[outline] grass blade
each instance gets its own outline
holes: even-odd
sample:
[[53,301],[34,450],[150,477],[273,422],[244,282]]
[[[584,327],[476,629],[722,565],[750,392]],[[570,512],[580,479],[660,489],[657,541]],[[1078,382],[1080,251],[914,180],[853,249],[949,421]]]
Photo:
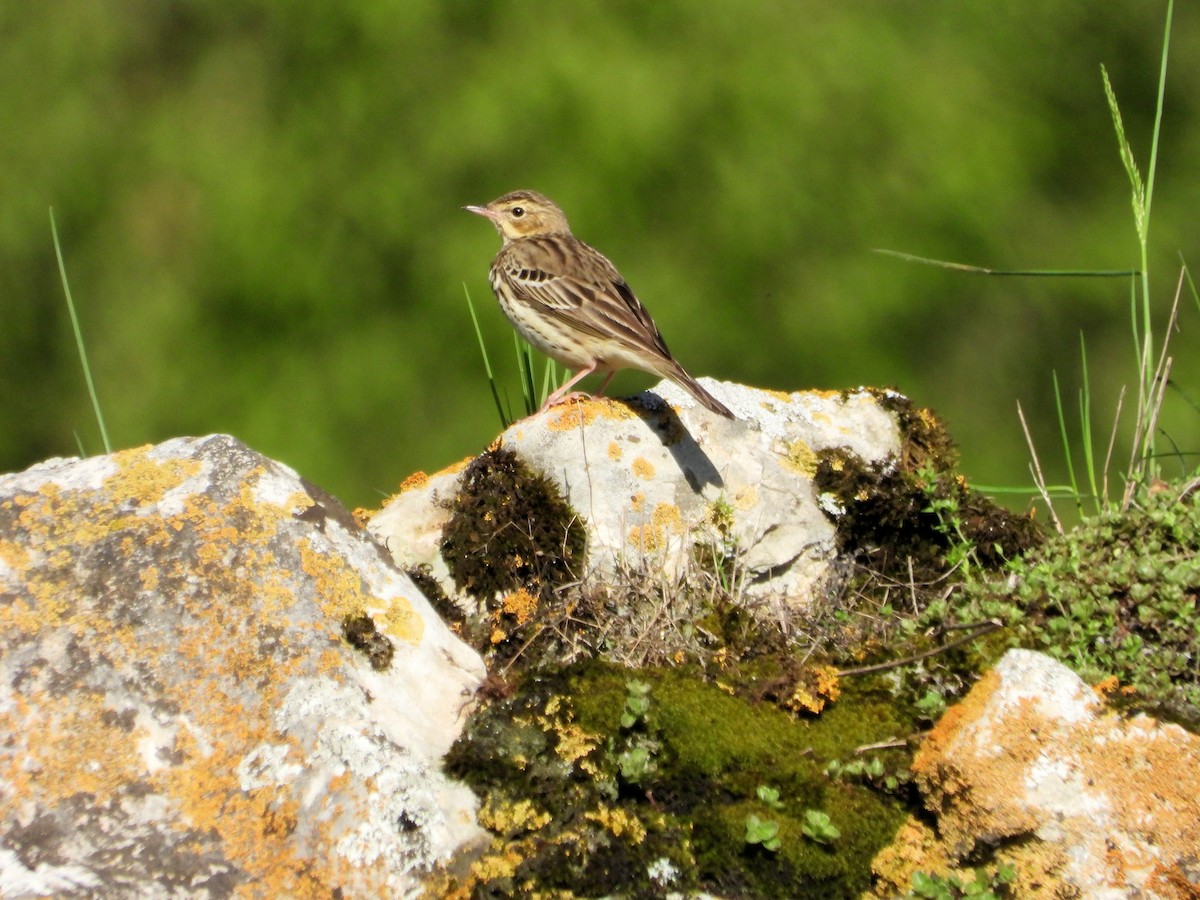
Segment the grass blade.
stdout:
[[502,402],[483,338],[482,333],[466,283],[463,287],[484,365],[489,385],[503,428],[507,428],[510,423]]
[[100,431],[105,453],[111,453],[112,449],[102,411],[99,403],[92,376],[80,325],[73,302],[60,245],[53,209],[51,207],[49,211],[54,246],[61,278],[79,355],[81,362],[88,391]]
[[1081,330],[1080,338],[1082,377],[1082,386],[1080,390],[1080,414],[1082,447],[1086,472],[1097,513],[1101,512],[1100,495],[1097,484],[1091,424],[1089,369],[1087,362],[1085,338]]
[[1064,456],[1068,473],[1068,477],[1074,497],[1077,510],[1081,518],[1083,514],[1082,505],[1082,499],[1079,493],[1078,484],[1075,473],[1067,426],[1063,407],[1060,387],[1056,371],[1052,371],[1052,376],[1057,414],[1064,451]]

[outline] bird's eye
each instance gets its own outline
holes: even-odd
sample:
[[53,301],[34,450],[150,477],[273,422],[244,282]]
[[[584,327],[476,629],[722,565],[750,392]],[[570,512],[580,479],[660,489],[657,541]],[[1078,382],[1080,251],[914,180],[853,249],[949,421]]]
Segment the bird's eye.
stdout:
[[517,206],[512,208],[511,213],[514,218],[518,218],[522,217],[525,213],[525,209],[523,207]]

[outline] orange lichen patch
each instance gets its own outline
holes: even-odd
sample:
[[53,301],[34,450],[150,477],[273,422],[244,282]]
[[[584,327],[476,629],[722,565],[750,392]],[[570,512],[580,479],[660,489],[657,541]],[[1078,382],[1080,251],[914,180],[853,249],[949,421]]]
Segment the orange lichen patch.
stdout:
[[630,498],[631,506],[633,512],[640,514],[644,511],[645,506],[646,496],[643,492],[637,492]]
[[643,457],[639,456],[633,460],[632,465],[633,473],[638,477],[647,480],[653,478],[655,471],[654,465]]
[[115,453],[111,457],[117,468],[116,472],[103,481],[103,491],[115,506],[129,501],[138,506],[148,506],[158,502],[169,491],[177,487],[185,480],[201,471],[202,463],[194,459],[152,459],[149,455],[152,446],[146,445],[141,447]]
[[536,597],[523,587],[505,595],[501,600],[493,615],[497,617],[503,617],[519,627],[524,625],[531,621],[538,609],[538,601]]
[[1098,696],[1106,697],[1117,690],[1120,685],[1118,677],[1114,675],[1110,675],[1093,685],[1093,689]]
[[[889,845],[878,853],[872,862],[872,871],[876,879],[872,891],[864,895],[864,900],[881,900],[910,895],[913,877],[918,871],[944,878],[954,877],[964,884],[973,882],[976,877],[975,867],[959,867],[935,830],[915,817],[910,817],[902,825]],[[1016,869],[1016,880],[1009,885],[1008,895],[1026,900],[1061,900],[1065,897],[1078,896],[1078,891],[1062,881],[1061,872],[1066,859],[1058,849],[1037,842],[998,849],[986,871],[994,871],[998,865],[1007,863]]]
[[993,671],[986,672],[962,701],[948,708],[932,729],[928,732],[914,756],[912,766],[913,774],[919,778],[934,778],[937,762],[945,753],[949,743],[957,737],[963,722],[976,720],[987,705],[992,695],[1000,686],[1000,676]]
[[[485,884],[497,879],[511,879],[516,873],[519,866],[524,860],[524,856],[515,849],[499,849],[495,852],[489,853],[473,863],[470,872],[472,881]],[[466,897],[470,896],[469,892],[465,891],[458,896]]]
[[23,752],[11,755],[7,766],[0,770],[0,780],[9,785],[18,801],[34,798],[46,803],[56,803],[81,793],[90,793],[101,806],[118,798],[121,788],[138,780],[143,773],[143,764],[130,733],[134,727],[132,720],[107,707],[98,695],[80,692],[67,696],[55,696],[48,692],[38,692],[35,707],[19,694],[6,712],[0,715],[0,732],[19,742]]
[[631,528],[627,538],[629,543],[645,551],[652,551],[664,548],[671,536],[680,536],[685,532],[681,511],[674,504],[658,503],[651,514],[649,523]]
[[59,589],[57,581],[37,578],[26,581],[25,588],[35,601],[32,605],[19,595],[11,603],[0,605],[0,631],[29,634],[36,634],[44,628],[51,628],[59,626],[72,610],[69,596]]
[[593,398],[585,400],[571,401],[554,406],[545,426],[552,431],[560,431],[583,427],[591,424],[599,418],[615,421],[635,419],[637,415],[629,406],[606,398]]
[[[247,753],[258,745],[298,744],[274,729],[272,714],[296,676],[321,674],[327,682],[344,678],[345,654],[336,649],[299,653],[296,645],[305,631],[329,626],[312,610],[314,621],[291,622],[286,611],[296,603],[301,568],[316,582],[319,606],[326,614],[345,601],[385,609],[379,616],[409,641],[419,640],[424,624],[404,597],[385,602],[369,596],[358,576],[307,541],[297,541],[301,565],[294,564],[290,546],[279,547],[281,525],[294,525],[293,511],[312,505],[307,493],[295,491],[279,504],[256,498],[255,487],[266,466],[249,473],[234,496],[226,501],[191,493],[158,515],[150,506],[202,469],[197,461],[157,461],[141,450],[114,455],[118,470],[93,491],[53,486],[3,501],[5,512],[22,518],[22,545],[0,541],[5,566],[13,571],[14,601],[0,605],[0,632],[59,630],[63,638],[89,650],[73,662],[70,677],[88,677],[87,688],[76,686],[59,696],[42,686],[35,670],[0,713],[0,733],[24,742],[0,758],[0,780],[12,786],[18,801],[49,805],[79,794],[92,795],[96,804],[116,802],[148,784],[167,803],[167,822],[191,835],[182,850],[234,860],[248,875],[247,893],[265,896],[329,896],[347,862],[306,854],[297,835],[299,808],[286,786],[268,785],[243,791],[237,772]],[[152,685],[157,721],[153,726],[89,685],[123,682],[137,693]],[[136,602],[140,593],[155,592],[158,603],[144,622]],[[333,846],[318,826],[302,840],[312,846]],[[321,822],[340,821],[333,800],[322,800]],[[103,587],[80,579],[103,570]],[[110,603],[116,591],[130,604]],[[373,877],[361,867],[349,877]]]
[[[242,757],[227,750],[225,742],[202,748],[185,729],[180,731],[174,752],[183,757],[185,763],[162,772],[155,780],[180,806],[193,831],[210,834],[218,841],[224,858],[236,859],[248,875],[250,893],[273,896],[326,896],[336,883],[336,875],[319,859],[298,855],[295,843],[291,839],[298,819],[298,803],[271,786],[242,792],[237,773]],[[244,732],[234,747],[253,746],[257,729],[243,723]],[[194,848],[196,852],[213,849],[199,845]],[[246,711],[230,709],[231,717]]]
[[558,741],[555,750],[559,757],[569,764],[573,764],[590,754],[601,742],[600,736],[589,733],[575,723],[559,723],[554,726],[554,730],[558,737]]
[[422,488],[430,481],[430,477],[426,472],[418,470],[409,475],[400,483],[398,492],[402,494],[408,491]]
[[316,601],[332,622],[340,622],[348,615],[357,615],[369,609],[385,610],[383,614],[376,618],[377,623],[382,621],[389,636],[410,644],[420,643],[424,630],[424,621],[403,598],[393,598],[389,601],[374,596],[365,589],[361,576],[343,561],[320,552],[306,539],[296,541],[303,572],[314,580],[317,592]]
[[802,671],[794,686],[791,694],[783,704],[788,708],[797,712],[820,713],[828,703],[836,701],[841,696],[837,670],[830,666],[815,666]]
[[785,465],[807,478],[813,478],[816,473],[819,460],[816,454],[807,443],[798,439],[788,444],[782,461]]
[[[1194,835],[1200,834],[1200,738],[1174,725],[1163,725],[1145,717],[1126,721],[1109,712],[1075,722],[1045,717],[1034,699],[1023,700],[999,714],[984,712],[989,726],[985,747],[976,747],[975,729],[981,713],[1001,680],[993,671],[939,722],[914,759],[913,771],[930,807],[939,810],[938,829],[948,844],[969,852],[973,835],[1014,836],[1035,832],[1045,818],[1053,817],[1057,833],[1079,835],[1072,839],[1087,843],[1093,835],[1137,835],[1144,846],[1155,848],[1153,857],[1134,846],[1118,844],[1119,856],[1094,851],[1087,865],[1104,867],[1103,877],[1111,883],[1122,883],[1123,871],[1150,871],[1163,859],[1181,859],[1194,849]],[[1057,811],[1040,811],[1040,785],[1062,783],[1080,796],[1080,812],[1074,816]],[[1100,822],[1088,810],[1104,810]],[[990,747],[1003,748],[1003,753],[991,753]]]
[[899,828],[891,843],[876,855],[871,867],[876,879],[875,889],[871,897],[894,897],[906,895],[911,887],[913,875],[920,870],[926,873],[944,873],[953,864],[933,829],[911,815]]
[[[790,402],[792,398],[791,394],[785,391],[772,389],[760,389],[759,392],[782,402]],[[765,409],[768,405],[764,400],[761,404]]]
[[620,460],[623,454],[623,451],[620,445],[615,441],[611,441],[608,446],[607,450],[607,454],[610,459],[614,461]]
[[512,838],[522,833],[535,831],[543,827],[551,821],[552,817],[549,813],[541,811],[530,801],[525,799],[513,803],[495,802],[490,798],[484,802],[478,814],[478,820],[481,826],[489,830]]
[[285,499],[282,508],[288,511],[291,515],[296,516],[316,506],[316,502],[311,495],[304,491],[294,491]]

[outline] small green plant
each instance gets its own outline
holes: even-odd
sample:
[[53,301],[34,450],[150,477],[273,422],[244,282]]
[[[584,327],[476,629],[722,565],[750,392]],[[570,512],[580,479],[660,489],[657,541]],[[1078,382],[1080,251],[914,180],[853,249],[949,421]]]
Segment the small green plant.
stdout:
[[915,873],[912,879],[912,889],[905,900],[958,900],[963,897],[975,900],[999,900],[1011,896],[1008,887],[1015,879],[1016,873],[1015,867],[1007,863],[1003,863],[990,872],[983,868],[976,869],[972,880],[964,882],[955,876],[944,876],[922,872]]
[[720,590],[728,594],[736,593],[738,574],[737,560],[740,550],[732,534],[735,522],[734,508],[725,495],[721,494],[709,505],[706,518],[714,538],[711,543],[696,546],[698,557],[703,566],[711,571]]
[[654,738],[650,718],[651,700],[650,696],[651,684],[637,679],[628,679],[626,683],[626,697],[620,720],[621,734],[615,739],[609,739],[609,751],[619,770],[622,781],[633,786],[641,784],[658,768],[654,756],[660,748],[660,743]]
[[778,810],[783,809],[784,805],[780,799],[780,790],[776,788],[764,785],[760,785],[757,789],[756,793],[759,800],[771,809]]
[[968,574],[975,557],[975,544],[965,535],[962,514],[957,499],[940,488],[938,473],[929,462],[916,471],[916,476],[928,499],[924,512],[933,514],[938,519],[934,529],[946,538],[948,546],[943,558],[950,569],[961,567],[964,575]]
[[915,703],[918,710],[929,720],[935,720],[940,717],[947,707],[946,700],[942,693],[930,687]]
[[621,727],[625,729],[631,729],[640,722],[646,722],[651,703],[650,696],[651,685],[636,679],[631,679],[626,682],[627,693],[624,708],[621,718]]
[[822,811],[807,809],[805,813],[805,820],[801,830],[806,837],[822,845],[828,845],[842,836],[840,830],[833,825],[828,814]]
[[757,815],[749,814],[745,821],[745,842],[749,845],[760,845],[763,849],[773,852],[778,851],[782,845],[778,836],[779,830],[779,824],[773,821],[760,819]]
[[640,784],[651,774],[655,771],[657,767],[652,757],[651,747],[646,744],[640,743],[618,754],[617,761],[622,780],[629,784]]
[[900,780],[897,776],[888,772],[882,760],[878,757],[872,757],[868,760],[858,759],[843,764],[838,760],[831,760],[826,767],[826,775],[835,779],[868,783],[887,792],[894,792],[900,787]]

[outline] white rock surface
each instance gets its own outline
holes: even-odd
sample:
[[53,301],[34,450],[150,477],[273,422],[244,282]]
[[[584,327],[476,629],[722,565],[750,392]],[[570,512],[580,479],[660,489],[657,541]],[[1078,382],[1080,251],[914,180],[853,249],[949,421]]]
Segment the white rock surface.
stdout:
[[[0,479],[0,897],[56,896],[224,897],[238,891],[257,896],[405,896],[417,893],[423,873],[484,836],[474,821],[474,795],[441,775],[440,759],[457,736],[475,688],[485,675],[481,659],[448,631],[422,595],[334,500],[232,438],[217,434],[83,460],[54,460]],[[365,611],[395,648],[390,664],[380,672],[342,637],[343,617]]]
[[[745,595],[803,607],[826,575],[834,555],[835,507],[815,492],[812,481],[818,451],[837,447],[855,454],[868,464],[884,464],[898,453],[900,439],[896,420],[869,392],[774,392],[700,379],[738,418],[733,422],[706,411],[669,381],[631,400],[591,400],[565,404],[515,423],[499,437],[499,444],[556,484],[567,501],[586,523],[588,535],[587,578],[609,579],[618,570],[631,569],[684,577],[696,543],[728,542],[748,576]],[[426,564],[452,598],[457,590],[440,552],[441,532],[452,515],[462,463],[400,493],[367,526],[406,569]],[[724,518],[729,528],[722,536],[714,525]],[[460,595],[456,599],[467,609],[471,602]]]

